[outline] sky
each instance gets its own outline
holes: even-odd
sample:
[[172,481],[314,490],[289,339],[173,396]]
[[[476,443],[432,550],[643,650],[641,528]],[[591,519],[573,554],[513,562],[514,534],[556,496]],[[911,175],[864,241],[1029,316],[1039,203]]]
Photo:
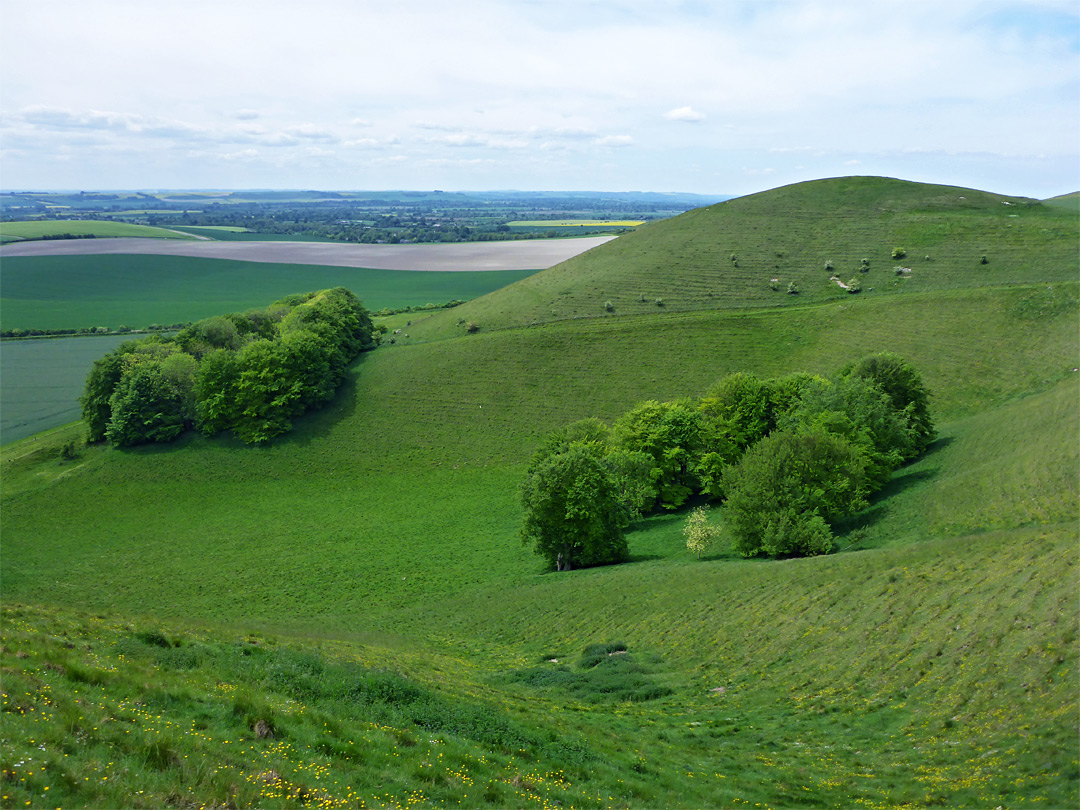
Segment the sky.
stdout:
[[0,189],[370,189],[670,191],[735,196],[816,178],[849,175],[880,175],[1042,198],[1080,189],[1080,4],[1073,0],[545,0],[192,0],[177,2],[123,0],[0,0]]

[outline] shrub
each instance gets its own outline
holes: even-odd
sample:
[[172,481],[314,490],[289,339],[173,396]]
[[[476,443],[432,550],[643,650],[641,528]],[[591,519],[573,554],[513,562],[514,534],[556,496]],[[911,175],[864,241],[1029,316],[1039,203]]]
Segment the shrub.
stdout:
[[834,266],[832,262],[830,261],[826,261],[824,265],[825,270],[830,272],[834,270]]
[[665,306],[664,305],[664,300],[661,298],[656,298],[655,301],[656,306],[661,307]]
[[985,265],[989,263],[987,256],[983,255],[980,260],[980,264]]
[[851,278],[847,284],[847,292],[850,294],[855,294],[861,292],[861,285],[860,281],[856,278]]
[[466,331],[471,334],[477,332],[480,328],[478,323],[472,321],[466,322]]
[[609,312],[613,311],[614,307],[612,301],[608,300],[604,302],[604,309]]
[[779,279],[774,278],[770,279],[769,286],[773,291],[777,291],[779,288]]
[[891,253],[891,259],[898,259],[902,258],[906,256],[906,249],[899,247],[894,247]]
[[787,291],[788,295],[794,295],[799,293],[798,287],[794,281],[793,281],[788,284]]

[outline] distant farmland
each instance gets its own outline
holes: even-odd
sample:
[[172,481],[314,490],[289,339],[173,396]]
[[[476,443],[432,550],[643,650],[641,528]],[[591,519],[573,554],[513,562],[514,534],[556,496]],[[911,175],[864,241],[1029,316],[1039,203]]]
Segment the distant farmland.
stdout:
[[[0,222],[0,240],[4,243],[48,239],[50,244],[61,242],[82,242],[89,238],[108,238],[135,237],[159,239],[169,239],[192,240],[194,236],[167,229],[120,222],[111,222],[88,220],[51,220],[47,221]],[[58,238],[68,234],[75,240],[69,240]]]
[[154,323],[171,324],[261,306],[292,293],[344,285],[358,295],[370,309],[397,308],[475,298],[533,274],[537,270],[501,270],[481,272],[401,272],[396,270],[202,259],[179,256],[113,255],[4,258],[3,267],[2,328],[7,329],[56,329],[100,326],[144,328]]

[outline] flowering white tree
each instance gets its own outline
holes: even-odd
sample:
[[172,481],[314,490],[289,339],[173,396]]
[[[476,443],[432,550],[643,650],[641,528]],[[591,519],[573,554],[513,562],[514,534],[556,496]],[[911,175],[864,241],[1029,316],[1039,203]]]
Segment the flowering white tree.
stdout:
[[707,507],[696,507],[688,516],[684,529],[684,533],[688,550],[696,554],[699,559],[702,553],[712,546],[721,534],[721,528],[708,524],[708,515],[709,511]]

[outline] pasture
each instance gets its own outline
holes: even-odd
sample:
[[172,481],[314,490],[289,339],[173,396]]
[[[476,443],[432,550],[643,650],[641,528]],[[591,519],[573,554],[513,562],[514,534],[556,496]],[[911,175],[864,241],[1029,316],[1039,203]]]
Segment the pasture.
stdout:
[[565,228],[582,227],[597,227],[632,228],[645,224],[645,220],[602,220],[580,219],[567,219],[565,220],[521,220],[508,222],[507,226],[513,228],[534,228],[557,227]]
[[[958,239],[937,282],[891,295],[742,299],[735,284],[720,298],[689,292],[678,306],[535,317],[547,291],[586,301],[620,265],[677,290],[691,285],[700,268],[675,252],[667,266],[643,237],[664,223],[646,226],[587,256],[462,306],[487,317],[476,334],[456,325],[456,310],[412,323],[412,339],[361,356],[331,404],[264,448],[189,434],[173,446],[60,448],[80,435],[78,424],[0,448],[4,530],[2,662],[5,668],[4,802],[96,806],[124,804],[406,808],[420,805],[517,807],[1067,807],[1080,786],[1077,514],[1080,414],[1080,287],[1064,245],[1075,223],[1045,219],[1012,244],[994,198],[951,219]],[[590,415],[610,420],[640,400],[696,397],[730,371],[830,373],[860,356],[894,350],[920,370],[940,434],[925,455],[900,470],[865,510],[837,528],[839,552],[810,559],[744,560],[724,540],[700,561],[685,550],[683,513],[654,515],[629,527],[629,563],[555,574],[521,543],[517,487],[531,454],[551,429]],[[941,187],[898,188],[871,178],[782,189],[753,204],[785,210],[794,223],[826,203],[864,207],[830,233],[838,245],[887,208],[934,209]],[[967,272],[958,256],[1013,244],[1011,270]],[[716,238],[720,209],[683,233],[688,252]],[[751,216],[733,237],[749,245],[767,222]],[[853,257],[869,244],[863,236],[848,244]],[[679,240],[662,234],[663,250],[678,251]]]

